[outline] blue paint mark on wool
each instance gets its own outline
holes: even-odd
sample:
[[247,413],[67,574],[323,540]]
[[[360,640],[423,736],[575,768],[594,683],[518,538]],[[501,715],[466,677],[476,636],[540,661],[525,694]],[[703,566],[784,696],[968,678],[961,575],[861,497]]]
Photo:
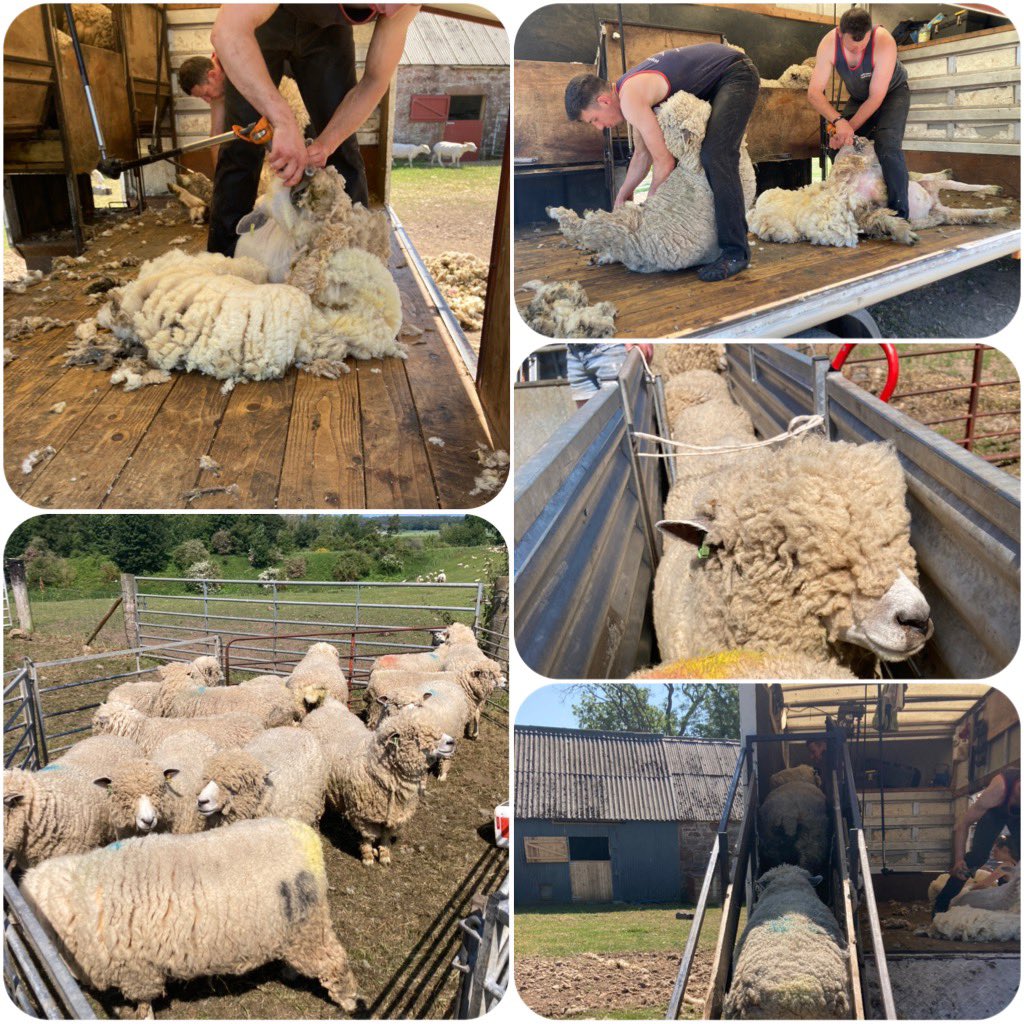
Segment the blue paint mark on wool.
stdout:
[[107,845],[106,849],[115,851],[119,850],[123,847],[124,843],[122,840],[117,840]]
[[790,929],[790,924],[787,918],[783,916],[783,918],[770,921],[767,925],[769,931],[776,933],[787,933]]
[[59,764],[53,763],[55,764],[49,764],[38,770],[41,772],[52,771],[59,770],[65,766]]

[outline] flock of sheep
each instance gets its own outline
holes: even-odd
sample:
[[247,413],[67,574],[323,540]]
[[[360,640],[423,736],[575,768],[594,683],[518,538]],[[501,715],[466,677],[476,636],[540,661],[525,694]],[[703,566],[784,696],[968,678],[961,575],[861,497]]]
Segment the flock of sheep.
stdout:
[[471,628],[454,623],[431,652],[380,657],[371,671],[366,722],[349,709],[349,686],[334,645],[314,642],[288,677],[261,676],[227,687],[216,658],[161,666],[154,679],[123,684],[113,689],[93,717],[93,733],[36,773],[13,768],[4,772],[4,854],[24,870],[20,888],[79,980],[95,990],[117,989],[144,1017],[171,979],[185,980],[213,974],[241,974],[279,958],[299,974],[318,979],[334,1002],[349,1013],[357,1006],[357,985],[330,921],[323,853],[317,823],[326,812],[344,817],[357,834],[362,864],[388,866],[397,833],[414,813],[430,776],[445,778],[459,737],[477,737],[481,706],[504,680],[500,666],[480,652]]

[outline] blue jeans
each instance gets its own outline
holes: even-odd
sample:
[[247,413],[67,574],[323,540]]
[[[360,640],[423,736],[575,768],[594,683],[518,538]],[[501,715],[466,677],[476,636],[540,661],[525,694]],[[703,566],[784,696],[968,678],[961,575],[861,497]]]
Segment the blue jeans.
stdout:
[[625,360],[627,352],[623,344],[570,344],[567,348],[567,371],[573,397],[578,401],[586,401],[603,389],[616,387],[619,372]]

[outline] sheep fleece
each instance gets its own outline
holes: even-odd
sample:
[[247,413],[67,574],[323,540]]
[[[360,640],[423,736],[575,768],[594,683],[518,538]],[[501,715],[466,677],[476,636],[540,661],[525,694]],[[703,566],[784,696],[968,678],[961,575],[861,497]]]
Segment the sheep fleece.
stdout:
[[356,988],[345,954],[330,925],[322,846],[318,834],[300,823],[279,819],[262,819],[192,836],[153,836],[121,842],[88,854],[58,858],[27,873],[21,888],[30,905],[49,923],[78,978],[97,990],[116,988],[134,1002],[148,1002],[162,994],[167,979],[189,979],[212,974],[241,974],[279,958],[301,974],[318,978],[338,1004],[352,1010]]
[[762,803],[758,811],[759,842],[762,861],[765,866],[795,864],[812,872],[822,871],[827,863],[829,831],[825,795],[815,782],[791,781],[772,789]]

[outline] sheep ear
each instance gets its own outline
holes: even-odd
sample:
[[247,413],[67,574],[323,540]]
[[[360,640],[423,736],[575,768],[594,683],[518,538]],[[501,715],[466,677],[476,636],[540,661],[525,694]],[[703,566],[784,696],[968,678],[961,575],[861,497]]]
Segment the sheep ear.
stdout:
[[176,777],[180,773],[180,769],[172,767],[163,769],[163,775],[165,780],[169,781]]
[[109,788],[113,781],[108,777],[98,777],[93,780],[93,784],[101,788]]
[[6,808],[13,808],[21,804],[24,800],[24,794],[20,793],[11,793],[9,794],[4,794],[3,802]]
[[815,888],[820,885],[824,877],[820,875],[814,875],[810,876],[808,880],[810,885]]
[[710,519],[699,517],[682,520],[659,520],[656,525],[659,529],[667,535],[699,548],[705,545],[707,536],[713,525]]
[[269,218],[267,213],[261,209],[255,209],[242,217],[238,223],[236,229],[236,234],[240,236],[260,228],[266,223]]

